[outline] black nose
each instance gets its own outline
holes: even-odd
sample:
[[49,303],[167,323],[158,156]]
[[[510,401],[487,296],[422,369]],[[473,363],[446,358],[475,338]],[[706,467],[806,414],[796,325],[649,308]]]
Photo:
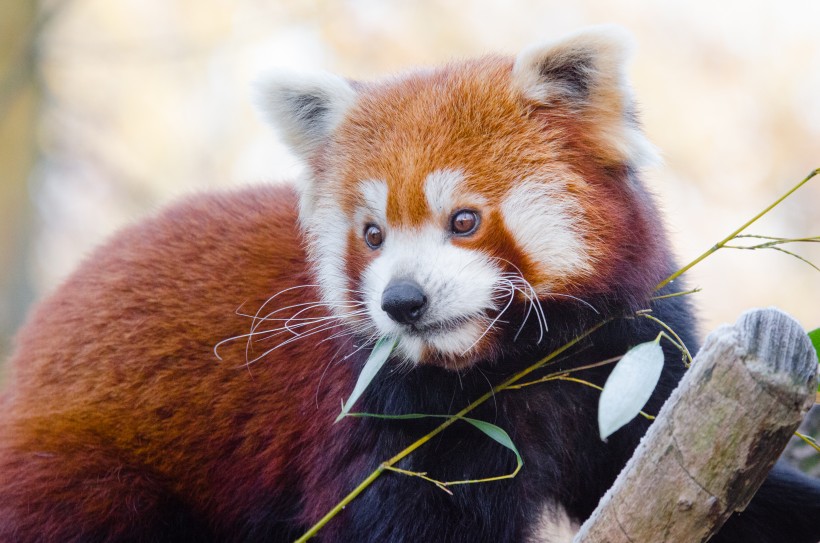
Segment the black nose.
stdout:
[[419,285],[413,281],[405,279],[400,280],[394,280],[389,283],[383,292],[381,308],[396,322],[402,324],[411,324],[417,322],[423,314],[427,305],[427,299]]

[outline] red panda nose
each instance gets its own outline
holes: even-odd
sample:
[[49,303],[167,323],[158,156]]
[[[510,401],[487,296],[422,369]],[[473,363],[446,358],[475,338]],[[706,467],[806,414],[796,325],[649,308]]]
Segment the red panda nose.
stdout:
[[418,321],[423,314],[427,306],[427,298],[419,285],[412,280],[404,279],[399,280],[394,280],[389,283],[383,292],[381,307],[394,321],[400,324],[412,324]]

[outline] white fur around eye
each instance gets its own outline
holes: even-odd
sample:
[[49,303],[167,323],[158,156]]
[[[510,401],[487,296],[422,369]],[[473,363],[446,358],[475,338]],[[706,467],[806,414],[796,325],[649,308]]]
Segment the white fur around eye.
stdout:
[[424,187],[426,202],[433,215],[450,214],[462,205],[468,205],[480,207],[486,205],[486,199],[476,193],[471,193],[466,185],[464,174],[461,170],[444,169],[431,172],[425,179]]
[[355,217],[357,225],[361,226],[367,222],[374,221],[381,226],[386,225],[386,213],[388,189],[386,182],[379,180],[364,180],[359,183],[359,203],[356,208]]
[[463,175],[461,171],[445,169],[443,170],[437,170],[431,173],[426,177],[424,187],[426,200],[430,209],[434,214],[443,213],[448,213],[453,209],[456,204],[456,196],[463,181]]
[[[570,276],[590,271],[592,262],[582,235],[584,228],[584,220],[580,204],[569,196],[563,184],[556,180],[545,181],[527,180],[514,186],[506,195],[501,208],[505,223],[508,229],[515,238],[518,245],[539,268],[548,275]],[[550,285],[535,285],[542,288]]]

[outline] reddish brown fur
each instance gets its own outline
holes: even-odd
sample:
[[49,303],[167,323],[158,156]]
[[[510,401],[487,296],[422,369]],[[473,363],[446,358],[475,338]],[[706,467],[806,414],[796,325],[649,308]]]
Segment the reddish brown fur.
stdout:
[[[20,335],[0,419],[0,541],[10,541],[15,531],[40,533],[47,541],[66,541],[104,527],[126,526],[126,518],[161,518],[165,490],[184,498],[196,517],[220,518],[227,540],[237,516],[255,510],[254,496],[289,494],[291,484],[317,497],[307,514],[311,520],[340,493],[333,480],[313,481],[306,473],[309,463],[338,456],[332,437],[345,431],[348,420],[329,428],[340,401],[352,386],[348,366],[330,363],[340,345],[311,340],[307,357],[305,342],[287,344],[258,363],[245,367],[245,341],[230,343],[221,349],[222,362],[211,352],[216,341],[247,333],[251,320],[234,314],[239,306],[253,314],[271,294],[289,287],[311,283],[296,225],[295,195],[289,188],[267,188],[190,199],[151,221],[126,230],[94,254],[66,284],[40,306]],[[312,288],[282,292],[271,306],[276,308],[319,299]],[[279,342],[279,337],[251,344],[250,358]],[[65,533],[66,518],[93,520],[96,525],[69,526],[78,533]],[[127,506],[96,510],[118,502]]]
[[[368,353],[365,338],[345,335],[362,322],[319,321],[298,339],[277,318],[327,317],[328,307],[318,307],[317,271],[306,262],[305,238],[297,226],[297,196],[290,187],[265,187],[189,199],[116,236],[38,307],[20,334],[0,408],[0,542],[284,541],[318,520],[378,464],[423,435],[434,421],[334,420]],[[493,258],[505,272],[519,270],[530,283],[550,285],[541,308],[550,332],[527,320],[527,304],[516,305],[504,316],[480,306],[464,318],[506,317],[461,355],[427,350],[416,368],[379,373],[358,406],[377,413],[452,413],[589,327],[592,311],[560,294],[589,298],[602,310],[595,318],[618,317],[647,303],[655,285],[673,266],[651,201],[634,176],[632,159],[647,149],[618,146],[633,121],[617,73],[617,49],[605,51],[600,80],[582,81],[579,91],[547,96],[515,86],[513,59],[489,57],[371,85],[355,84],[360,99],[328,141],[308,141],[291,125],[291,142],[305,153],[315,185],[308,192],[325,200],[302,202],[308,231],[344,247],[310,246],[314,256],[339,269],[318,268],[325,292],[359,298],[360,278],[379,250],[366,247],[360,223],[345,231],[361,202],[361,180],[385,181],[388,187],[385,231],[434,226],[442,236],[420,236],[420,243],[451,243]],[[469,414],[507,430],[525,458],[528,471],[511,480],[457,487],[449,497],[424,481],[386,473],[321,532],[325,541],[518,541],[531,539],[545,510],[578,522],[589,514],[644,432],[647,423],[639,418],[601,444],[594,433],[598,395],[593,389],[557,382],[499,395]],[[548,251],[576,250],[576,226],[591,261],[587,270],[554,272],[546,255],[529,255],[503,216],[503,201],[513,183],[529,180],[555,184],[546,197],[560,220],[575,221],[569,236]],[[500,474],[512,469],[512,454],[474,428],[455,424],[404,460],[402,466],[449,480]],[[561,364],[587,366],[591,383],[603,383],[609,368],[589,366],[657,336],[656,326],[645,319],[627,319],[606,326]],[[480,207],[480,228],[463,238],[448,232],[450,210],[429,210],[424,188],[426,176],[440,170],[460,170],[468,195],[455,195],[455,206]],[[278,89],[307,134],[319,134],[333,109],[329,94],[350,90],[338,81],[309,95]],[[685,299],[669,298],[651,308],[691,346],[694,326]],[[820,490],[804,484],[803,518],[804,528],[789,520],[773,525],[814,539]],[[666,344],[666,367],[648,411],[655,412],[683,372],[676,350]],[[589,46],[549,53],[587,68]],[[565,233],[537,222],[520,224],[527,235]],[[458,267],[464,253],[452,250],[442,269],[445,276]],[[516,81],[557,75],[534,66]],[[485,261],[484,283],[505,283]],[[381,285],[367,301],[378,310]],[[562,195],[575,202],[563,217]],[[336,283],[334,273],[345,274],[348,290]],[[775,500],[784,510],[801,504]],[[428,255],[414,247],[420,266]],[[468,280],[445,285],[455,292]]]
[[[118,538],[117,530],[131,519],[168,524],[166,489],[185,503],[194,519],[216,519],[208,528],[223,539],[241,538],[234,528],[272,508],[270,502],[256,503],[257,496],[276,496],[303,522],[314,522],[332,506],[361,471],[363,459],[347,456],[349,419],[330,425],[354,380],[351,365],[331,363],[336,356],[355,350],[350,340],[323,341],[337,329],[285,345],[246,368],[245,341],[225,344],[219,361],[212,352],[215,342],[248,333],[252,320],[235,314],[236,309],[259,314],[320,298],[314,288],[285,289],[313,283],[297,226],[296,196],[289,188],[265,188],[193,198],[140,225],[128,229],[94,254],[61,289],[40,305],[19,337],[0,422],[0,540],[12,540],[15,533],[39,533],[54,541],[70,541],[93,533]],[[609,154],[586,128],[556,107],[542,107],[527,100],[510,85],[511,59],[489,57],[361,89],[364,93],[324,157],[310,161],[325,185],[316,190],[339,197],[346,213],[352,214],[358,200],[358,181],[382,178],[389,184],[387,219],[392,226],[415,227],[431,220],[422,182],[431,171],[463,168],[467,185],[497,210],[509,184],[535,174],[571,172],[565,187],[581,203],[588,223],[597,226],[584,234],[595,263],[595,274],[548,278],[559,293],[599,292],[624,281],[620,274],[637,256],[623,248],[636,238],[655,251],[649,227],[653,213],[634,213],[641,200],[626,185],[626,168],[607,164]],[[534,283],[542,273],[516,245],[499,212],[489,212],[476,236],[453,241],[507,260]],[[355,281],[372,256],[357,231],[349,233],[346,272]],[[252,359],[281,342],[280,336],[252,341],[247,356]],[[476,351],[498,350],[490,333]],[[272,303],[264,304],[268,296],[282,291]],[[86,519],[79,523],[65,523],[66,518]],[[295,496],[311,496],[302,505]]]

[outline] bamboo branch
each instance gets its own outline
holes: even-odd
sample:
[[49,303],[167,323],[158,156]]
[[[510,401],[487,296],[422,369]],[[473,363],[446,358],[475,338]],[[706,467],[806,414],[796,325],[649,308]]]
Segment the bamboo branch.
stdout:
[[[563,352],[591,334],[610,320],[608,319],[589,329],[581,335],[524,370],[514,375],[472,403],[462,410],[379,466],[296,541],[296,543],[303,543],[315,535],[321,528],[341,511],[379,477],[401,460],[426,443],[440,432],[499,392],[522,387],[520,381],[529,374],[551,362]],[[656,291],[667,285],[738,236],[748,227],[766,214],[798,189],[820,173],[820,168],[817,168],[785,194],[728,236],[691,262],[668,277],[656,286]],[[691,294],[701,289],[694,289],[688,291],[678,292],[655,296],[652,300]],[[522,384],[527,386],[537,381]]]
[[381,464],[364,480],[338,503],[323,517],[298,539],[294,543],[303,543],[312,537],[328,522],[342,510],[380,476],[387,470],[433,438],[454,423],[498,393],[505,390],[516,384],[528,375],[553,361],[563,353],[577,344],[612,320],[607,318],[565,344],[537,362],[512,376],[468,405],[460,411],[389,459]]
[[690,269],[734,239],[746,229],[766,214],[814,177],[820,174],[820,167],[809,173],[804,179],[775,201],[722,240],[706,251],[688,264],[681,268],[656,286],[656,290],[659,290],[679,277]]

